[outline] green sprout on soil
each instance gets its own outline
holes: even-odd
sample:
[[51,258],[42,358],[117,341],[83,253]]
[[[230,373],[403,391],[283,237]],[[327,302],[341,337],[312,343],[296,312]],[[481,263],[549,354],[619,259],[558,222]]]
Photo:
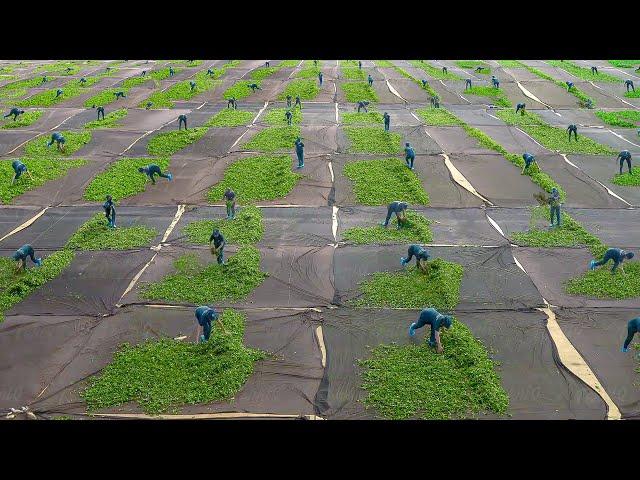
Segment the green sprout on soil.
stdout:
[[639,89],[635,91],[630,91],[625,93],[624,96],[628,98],[640,98],[640,89]]
[[383,68],[392,68],[394,67],[393,63],[387,60],[374,60],[374,64],[376,67]]
[[242,80],[237,82],[226,90],[223,94],[223,98],[227,100],[234,98],[237,100],[243,99],[251,95],[253,93],[252,89],[247,86],[255,82],[259,87],[261,82],[254,81]]
[[387,205],[391,202],[401,199],[412,205],[429,205],[429,197],[414,172],[408,169],[404,161],[396,158],[369,160],[350,162],[344,166],[343,175],[353,181],[353,188],[356,200],[359,204],[372,206]]
[[623,263],[625,273],[622,273],[619,268],[615,274],[611,274],[611,263],[601,267],[593,271],[589,271],[578,277],[569,280],[565,285],[566,290],[568,294],[587,296],[605,299],[623,299],[636,297],[640,297],[640,262],[636,261],[632,261]]
[[220,203],[226,188],[232,188],[237,195],[243,202],[250,203],[286,197],[293,189],[302,176],[291,171],[292,159],[288,156],[254,156],[241,159],[231,164],[225,171],[223,180],[212,188],[207,195],[210,203]]
[[42,91],[16,103],[19,106],[28,107],[32,106],[45,107],[50,107],[87,92],[90,87],[101,79],[98,77],[87,77],[84,85],[78,80],[73,80],[58,88],[64,93],[56,98],[58,87]]
[[46,158],[53,157],[70,156],[79,150],[91,140],[92,136],[92,132],[79,132],[63,131],[62,134],[65,139],[64,152],[59,151],[55,142],[51,147],[46,147],[50,140],[50,136],[40,136],[28,142],[24,147],[25,155],[29,157],[42,157]]
[[278,68],[294,68],[298,66],[300,64],[300,60],[283,60],[278,66]]
[[350,142],[349,153],[368,153],[391,154],[403,153],[402,142],[402,136],[395,132],[388,132],[381,128],[371,127],[345,127],[344,131]]
[[85,101],[83,105],[88,108],[92,108],[94,106],[104,106],[120,100],[115,94],[117,92],[124,92],[126,96],[129,92],[129,89],[125,88],[108,88],[95,95],[90,97]]
[[91,121],[85,124],[84,127],[86,129],[92,129],[113,128],[119,126],[118,121],[125,117],[128,113],[128,110],[123,108],[123,109],[116,110],[107,114],[103,119]]
[[284,150],[292,150],[296,139],[301,135],[300,127],[296,126],[284,126],[282,127],[271,127],[260,131],[246,143],[242,146],[242,150],[264,152],[269,153]]
[[170,156],[182,149],[198,141],[207,131],[208,127],[198,127],[187,129],[175,130],[159,134],[153,137],[149,142],[147,146],[147,150],[150,155],[157,156]]
[[301,124],[302,118],[302,111],[297,108],[293,109],[281,108],[275,108],[268,111],[264,116],[264,121],[270,125],[279,126],[287,126],[287,121],[285,116],[286,110],[291,110],[292,116],[292,124],[297,125]]
[[158,158],[123,158],[113,163],[103,172],[97,175],[87,187],[84,193],[84,199],[92,201],[104,201],[107,195],[111,195],[115,201],[144,192],[147,186],[151,184],[146,175],[142,173],[138,172],[138,168],[146,166],[153,163],[159,166],[164,173],[168,169],[170,160],[167,158],[156,157]]
[[[165,67],[160,69],[149,71],[145,76],[141,76],[131,77],[126,79],[122,82],[120,90],[128,92],[128,89],[142,85],[147,82],[153,81],[155,86],[159,86],[160,81],[164,80],[170,77],[169,67]],[[173,70],[176,74],[182,70],[177,68]]]
[[561,210],[561,227],[548,228],[550,220],[550,208],[547,206],[537,206],[532,209],[530,227],[528,231],[524,232],[515,232],[511,235],[511,239],[515,244],[523,246],[540,247],[573,247],[588,246],[594,255],[598,255],[606,250],[599,238],[590,233],[578,222],[565,212]]
[[[179,82],[162,91],[154,92],[151,96],[139,103],[139,107],[145,107],[148,103],[152,103],[151,109],[166,108],[172,108],[175,106],[174,102],[181,100],[188,100],[194,97],[212,89],[221,83],[207,74],[206,71],[198,72],[198,73],[190,79]],[[191,87],[191,82],[195,82],[196,86],[193,90]]]
[[[575,86],[568,92],[578,99],[578,105],[582,108],[593,108],[595,105],[595,101]],[[564,82],[560,81],[533,67],[523,64],[524,67],[530,72],[538,76],[539,77],[552,82],[562,89],[566,90],[566,85]]]
[[346,125],[361,124],[383,124],[383,116],[380,112],[372,111],[367,112],[348,112],[342,113],[342,123]]
[[341,70],[341,77],[350,80],[365,80],[366,76],[365,77],[365,72],[357,67],[346,67],[348,68],[343,67]]
[[504,68],[524,68],[524,66],[520,61],[514,60],[498,60],[499,65]]
[[203,404],[232,399],[253,373],[255,362],[266,358],[266,353],[243,345],[246,317],[242,313],[228,309],[219,316],[226,333],[215,323],[210,340],[201,344],[164,338],[156,340],[148,340],[135,346],[123,344],[115,354],[112,363],[105,367],[100,374],[90,379],[88,387],[81,393],[90,411],[94,411],[135,401],[146,414],[159,414],[168,411],[176,411],[180,405]]
[[[487,75],[491,73],[490,66],[486,63],[482,61],[474,60],[458,60],[454,62],[459,68],[465,69],[473,69],[475,73],[478,73]],[[480,66],[484,68],[481,71],[477,72],[474,70]]]
[[284,100],[288,94],[294,99],[298,96],[300,96],[301,100],[312,100],[317,96],[320,91],[320,88],[317,80],[307,79],[297,79],[299,80],[294,80],[288,83],[284,90],[278,97],[279,100]]
[[504,107],[510,107],[513,105],[511,103],[504,93],[504,91],[498,88],[491,86],[476,86],[465,90],[463,93],[472,95],[489,97],[494,99],[496,105]]
[[207,220],[195,221],[190,223],[184,227],[183,232],[191,243],[209,245],[209,238],[214,229],[219,229],[222,233],[227,243],[237,245],[248,245],[255,244],[262,239],[264,232],[263,218],[261,210],[257,206],[249,205],[240,209],[236,208],[236,216],[234,220],[228,220],[224,219],[216,220]]
[[28,89],[37,87],[41,86],[42,82],[41,76],[36,78],[19,80],[15,82],[9,83],[0,87],[0,98],[12,98],[21,97],[27,94]]
[[640,168],[636,167],[632,167],[632,174],[626,173],[620,174],[616,174],[613,178],[612,182],[617,185],[624,186],[640,186]]
[[345,95],[346,100],[349,102],[368,101],[373,102],[377,102],[378,98],[374,89],[365,82],[346,82],[341,84],[341,87]]
[[520,128],[548,149],[558,151],[562,153],[585,154],[617,154],[617,152],[608,146],[600,144],[587,137],[580,135],[577,142],[573,140],[570,141],[566,129],[550,126],[537,115],[530,112],[525,112],[525,115],[516,114],[514,110],[499,110],[495,114],[509,125],[516,126]]
[[416,110],[416,112],[421,119],[428,125],[439,126],[459,126],[464,125],[462,121],[445,109],[441,108],[425,108]]
[[173,65],[181,65],[186,67],[187,68],[191,68],[199,66],[203,63],[203,60],[170,60],[169,59],[168,64]]
[[316,68],[313,64],[309,65],[304,64],[306,66],[296,73],[295,77],[301,79],[317,79],[318,75],[321,70],[320,68]]
[[256,288],[262,283],[267,274],[260,270],[260,252],[254,246],[243,246],[234,254],[225,259],[226,265],[218,265],[212,255],[212,262],[204,266],[195,253],[184,254],[174,262],[176,272],[168,275],[158,282],[141,285],[140,291],[141,297],[150,300],[162,300],[172,302],[180,302],[201,305],[208,304],[224,300],[231,300],[238,301],[243,300]]
[[640,66],[640,60],[608,60],[609,63],[613,66],[619,68],[636,68]]
[[634,110],[624,110],[620,111],[611,111],[607,112],[603,111],[598,111],[594,114],[605,123],[609,125],[626,128],[634,128],[640,125],[640,111]]
[[360,245],[365,244],[383,244],[413,242],[425,244],[429,243],[434,239],[430,227],[432,222],[423,216],[410,210],[406,215],[407,219],[406,224],[401,229],[397,229],[397,218],[393,219],[388,228],[385,228],[379,225],[372,227],[355,227],[345,230],[342,234],[342,239],[347,242]]
[[19,128],[29,126],[36,122],[41,116],[43,112],[42,110],[35,110],[31,111],[27,111],[23,114],[19,115],[15,121],[14,121],[12,116],[7,119],[0,119],[0,123],[3,129],[8,129]]
[[80,227],[71,237],[67,243],[66,248],[77,250],[125,250],[149,246],[158,233],[156,229],[141,225],[128,227],[109,228],[105,217],[101,214],[97,214]]
[[590,68],[582,67],[572,62],[568,61],[550,60],[546,62],[553,66],[564,70],[574,76],[584,80],[614,83],[621,83],[620,79],[607,73],[601,72],[597,74],[592,73]]
[[409,61],[413,67],[423,70],[426,74],[435,79],[440,80],[461,80],[463,78],[451,72],[443,73],[441,68],[436,67],[431,64],[427,62],[422,62],[417,60]]
[[405,271],[391,273],[387,272],[378,272],[374,273],[360,284],[362,295],[348,302],[358,308],[420,308],[433,307],[437,309],[448,310],[455,308],[459,301],[459,294],[463,273],[463,267],[456,263],[446,261],[440,258],[428,261],[430,269],[427,275],[412,266]]
[[10,203],[12,199],[40,186],[44,185],[48,181],[64,177],[71,168],[78,168],[85,165],[87,161],[80,159],[65,160],[55,159],[33,158],[23,158],[22,161],[27,167],[33,179],[27,174],[23,174],[13,185],[9,184],[14,175],[13,169],[11,165],[13,159],[5,160],[0,160],[0,177],[2,181],[0,184],[0,199],[1,203],[6,204]]
[[204,125],[206,127],[225,127],[246,126],[251,123],[255,115],[253,112],[231,109],[223,109],[207,121]]
[[280,70],[280,66],[273,67],[262,67],[252,71],[250,76],[251,80],[258,82],[270,76],[279,70]]
[[407,78],[413,81],[421,88],[427,92],[430,96],[434,97],[438,97],[437,92],[433,89],[429,83],[423,84],[422,82],[405,70],[399,67],[395,67],[394,69]]
[[363,402],[366,407],[375,409],[382,417],[397,420],[415,418],[428,420],[472,417],[477,414],[491,412],[502,415],[507,413],[509,406],[509,398],[500,381],[500,377],[486,347],[477,339],[466,325],[455,319],[450,330],[442,329],[441,336],[444,352],[439,354],[425,342],[419,345],[379,345],[371,350],[369,358],[358,362],[363,369],[363,388],[368,392]]
[[0,322],[4,321],[4,313],[30,295],[30,294],[48,281],[57,277],[65,268],[69,266],[74,257],[74,253],[69,250],[63,249],[43,258],[43,262],[40,268],[30,268],[17,274],[15,272],[15,262],[12,258],[6,257],[0,257]]

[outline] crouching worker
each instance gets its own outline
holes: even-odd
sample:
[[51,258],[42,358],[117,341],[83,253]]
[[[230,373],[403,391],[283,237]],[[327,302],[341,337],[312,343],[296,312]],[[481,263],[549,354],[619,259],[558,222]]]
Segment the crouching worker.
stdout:
[[217,262],[220,265],[224,265],[224,247],[226,243],[224,237],[220,231],[216,227],[213,231],[210,237],[209,242],[211,246],[211,253],[216,256]]
[[107,195],[105,203],[104,202],[103,207],[108,224],[108,227],[112,228],[116,228],[115,222],[116,216],[116,212],[114,203],[111,195]]
[[426,325],[431,325],[431,331],[429,341],[429,345],[436,348],[437,353],[443,353],[443,348],[441,343],[439,330],[443,326],[448,329],[451,327],[453,318],[448,315],[442,315],[434,308],[427,308],[423,309],[417,321],[411,324],[409,328],[409,336],[413,337],[415,334],[415,330],[423,327]]
[[11,185],[14,185],[16,180],[23,174],[21,173],[27,173],[31,179],[32,181],[33,179],[25,164],[18,160],[14,160],[12,163],[12,167],[15,173],[11,183]]
[[428,259],[429,261],[430,256],[427,250],[419,245],[413,243],[408,249],[408,257],[401,257],[401,264],[403,267],[407,265],[415,255],[416,260],[416,264],[422,273],[428,274],[429,270]]
[[594,271],[596,267],[604,265],[613,259],[614,264],[611,271],[612,274],[614,274],[619,266],[624,275],[624,269],[622,264],[625,259],[631,259],[635,256],[633,252],[627,252],[624,250],[617,248],[608,248],[603,257],[600,261],[593,260],[590,262],[589,269]]
[[386,217],[385,222],[379,224],[387,228],[392,215],[395,213],[397,218],[397,222],[398,224],[397,229],[400,229],[406,221],[406,211],[409,205],[405,202],[395,201],[388,205],[388,208]]
[[14,253],[12,257],[16,262],[16,271],[25,270],[27,269],[26,263],[26,259],[30,258],[35,265],[41,266],[42,262],[42,258],[35,258],[34,254],[34,250],[31,245],[26,244],[21,247]]
[[203,332],[198,336],[200,344],[209,340],[212,332],[212,322],[217,321],[224,331],[224,327],[219,318],[218,312],[214,308],[207,306],[201,306],[195,309],[195,316],[200,327],[199,331]]
[[522,157],[525,163],[525,164],[521,173],[523,175],[528,171],[531,166],[531,165],[536,163],[535,157],[532,155],[528,153],[524,153]]
[[634,337],[635,333],[640,332],[640,317],[638,317],[629,321],[627,325],[628,330],[628,334],[626,339],[621,350],[624,353],[628,352],[629,346]]
[[59,151],[64,151],[64,146],[66,141],[64,137],[61,133],[57,132],[54,132],[51,137],[51,138],[50,142],[46,143],[47,147],[51,147],[55,142]]
[[147,175],[153,184],[155,185],[155,180],[154,176],[157,175],[162,178],[167,178],[170,182],[172,179],[172,173],[163,174],[159,166],[155,164],[150,164],[150,165],[143,167],[138,168],[138,171]]

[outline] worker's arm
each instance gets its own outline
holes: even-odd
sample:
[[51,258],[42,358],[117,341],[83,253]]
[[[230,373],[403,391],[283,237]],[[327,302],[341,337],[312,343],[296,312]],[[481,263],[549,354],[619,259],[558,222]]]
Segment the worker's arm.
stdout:
[[436,345],[436,349],[437,353],[443,353],[443,348],[441,342],[439,330],[438,332],[436,329],[435,333]]

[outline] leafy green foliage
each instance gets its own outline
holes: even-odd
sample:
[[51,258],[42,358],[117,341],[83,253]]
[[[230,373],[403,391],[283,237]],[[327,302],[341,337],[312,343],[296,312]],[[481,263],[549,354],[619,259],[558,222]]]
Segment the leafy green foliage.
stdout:
[[254,156],[241,159],[233,163],[226,169],[223,180],[209,191],[208,198],[209,202],[220,202],[226,189],[231,188],[244,203],[248,203],[285,197],[291,192],[301,177],[301,175],[291,171],[291,158],[287,156]]
[[[215,80],[204,71],[200,71],[192,78],[174,84],[165,90],[155,92],[149,97],[138,105],[144,108],[150,101],[152,109],[163,108],[171,108],[175,106],[174,102],[180,100],[188,100],[219,85],[219,81]],[[196,87],[192,89],[191,82],[195,82]]]
[[123,108],[109,113],[102,119],[89,122],[84,125],[84,129],[91,129],[112,128],[118,126],[118,121],[123,118],[128,114],[128,110]]
[[33,178],[33,180],[25,173],[17,180],[13,186],[9,184],[15,173],[11,164],[14,159],[0,160],[0,196],[0,201],[5,204],[10,203],[12,199],[44,184],[48,181],[60,178],[66,175],[69,169],[74,168],[78,168],[86,164],[86,160],[78,159],[68,160],[37,158],[25,158],[21,160],[27,167]]
[[[4,318],[4,313],[12,307],[27,297],[33,292],[48,281],[55,278],[70,264],[74,257],[74,253],[69,250],[63,250],[55,252],[43,259],[42,267],[33,267],[19,273],[15,273],[15,263],[11,257],[0,257],[0,323]],[[35,251],[36,257],[40,254]]]
[[169,159],[160,157],[152,159],[144,158],[123,158],[111,164],[107,170],[97,175],[87,187],[84,193],[84,199],[92,201],[104,201],[106,195],[111,195],[115,201],[138,194],[145,191],[148,179],[145,174],[138,172],[138,168],[143,167],[153,163],[159,166],[164,173],[169,166]]
[[599,72],[598,74],[592,73],[590,68],[582,67],[574,63],[567,60],[562,61],[554,60],[550,60],[546,62],[555,67],[560,68],[577,77],[584,80],[614,83],[619,83],[620,79],[604,72]]
[[351,80],[365,80],[366,76],[364,70],[360,69],[357,67],[341,67],[341,77]]
[[54,157],[69,156],[81,149],[86,144],[92,139],[92,132],[81,132],[63,131],[62,134],[65,139],[64,152],[59,151],[55,142],[51,147],[47,147],[51,137],[40,136],[30,141],[24,146],[25,155],[29,157],[43,157],[47,158]]
[[[150,81],[153,81],[156,87],[158,86],[160,81],[164,80],[170,77],[169,72],[169,67],[153,70],[149,72],[144,76],[131,77],[124,80],[123,81],[120,89],[128,91],[128,89],[138,86]],[[178,73],[182,70],[179,68],[175,68],[174,73]]]
[[586,154],[611,154],[618,153],[610,147],[600,144],[585,136],[579,134],[578,141],[572,140],[570,142],[566,129],[550,126],[538,116],[530,112],[525,112],[525,115],[516,114],[514,110],[499,110],[495,114],[508,124],[517,126],[533,137],[546,148],[559,151],[563,153]]
[[66,248],[77,250],[126,250],[141,247],[149,246],[158,233],[156,229],[141,225],[137,226],[125,227],[109,228],[105,217],[101,214],[97,214],[80,227],[71,237],[67,243]]
[[447,72],[448,73],[443,73],[442,69],[434,66],[427,62],[423,62],[416,60],[410,62],[414,67],[422,70],[426,73],[431,77],[438,80],[462,80],[461,77],[453,73]]
[[213,324],[213,331],[209,341],[202,343],[181,342],[167,338],[147,341],[135,346],[125,344],[115,353],[113,362],[103,369],[101,374],[91,379],[88,387],[81,394],[87,403],[89,410],[93,411],[135,401],[147,414],[159,414],[183,404],[199,404],[231,399],[242,387],[253,372],[255,362],[266,357],[264,352],[243,346],[245,315],[227,308],[220,317],[227,334],[217,324]]
[[409,169],[403,161],[396,158],[356,161],[345,164],[343,175],[353,181],[353,187],[357,202],[364,205],[387,205],[393,201],[402,200],[410,204],[429,205],[429,197],[422,187],[421,183],[414,173]]
[[372,111],[366,112],[348,112],[342,113],[342,123],[346,125],[359,124],[383,124],[383,116],[380,112]]
[[[465,69],[473,69],[475,73],[485,74],[487,75],[491,73],[490,66],[486,63],[482,61],[474,60],[458,60],[454,62],[458,67]],[[476,73],[475,69],[481,65],[484,69]]]
[[172,65],[179,65],[183,66],[187,68],[191,68],[199,66],[203,63],[203,60],[171,60],[167,62]]
[[395,132],[385,131],[381,128],[371,127],[345,127],[344,131],[350,142],[349,152],[354,153],[368,153],[397,154],[403,152],[402,143],[402,136]]
[[104,106],[117,101],[120,99],[114,94],[117,92],[123,92],[127,96],[129,89],[125,88],[108,88],[95,95],[90,97],[85,101],[83,105],[88,108],[95,106]]
[[296,96],[300,96],[301,100],[312,100],[317,96],[320,91],[320,88],[316,80],[300,78],[289,82],[282,93],[277,97],[281,100],[285,100],[287,95],[291,95],[294,100]]
[[604,122],[613,126],[628,128],[634,128],[640,125],[640,111],[634,110],[622,110],[620,111],[611,111],[607,112],[603,111],[598,111],[594,114]]
[[207,131],[208,127],[197,127],[195,128],[176,130],[159,134],[153,137],[149,142],[147,146],[147,150],[150,155],[157,156],[170,156],[189,145],[194,143],[200,139]]
[[214,229],[219,229],[225,238],[227,244],[244,245],[248,245],[257,243],[262,239],[264,232],[263,218],[260,208],[250,205],[239,209],[236,206],[236,216],[234,220],[228,220],[224,219],[216,220],[205,220],[192,222],[185,226],[183,231],[187,236],[190,242],[200,244],[208,245],[210,236]]
[[42,114],[42,110],[35,110],[31,111],[25,111],[25,113],[18,116],[15,122],[12,116],[6,119],[0,117],[0,123],[3,129],[7,129],[18,128],[29,126],[34,123],[40,118]]
[[612,66],[620,68],[635,68],[640,67],[640,60],[608,60],[608,61]]
[[264,121],[271,125],[287,125],[287,121],[285,115],[287,110],[291,110],[292,115],[292,125],[299,125],[302,120],[302,111],[297,108],[292,109],[282,108],[275,108],[269,110],[264,116]]
[[626,186],[640,186],[640,168],[636,167],[632,167],[632,174],[626,173],[621,174],[616,174],[613,178],[612,182],[617,185]]
[[498,62],[502,67],[507,68],[524,68],[524,66],[520,61],[516,60],[498,60]]
[[252,112],[232,109],[223,109],[207,121],[204,125],[206,127],[226,127],[245,126],[250,124],[254,117],[254,113]]
[[278,68],[291,68],[296,67],[300,64],[300,60],[283,60],[278,66]]
[[372,407],[383,417],[396,420],[414,418],[429,420],[457,418],[463,418],[486,412],[506,414],[509,406],[509,397],[500,382],[500,378],[486,348],[472,333],[466,325],[454,320],[450,330],[442,329],[440,334],[444,352],[438,355],[426,342],[421,345],[381,345],[371,350],[371,356],[358,364],[364,368],[362,387],[369,393],[363,402],[368,407]]
[[513,105],[511,103],[504,93],[504,91],[498,88],[494,88],[493,86],[477,86],[466,89],[464,92],[466,94],[489,97],[495,100],[495,104],[499,106],[507,107],[511,107]]
[[376,67],[383,68],[392,68],[394,67],[393,63],[387,60],[374,60],[374,63]]
[[349,102],[368,101],[373,102],[377,102],[378,100],[377,94],[373,88],[369,86],[367,82],[346,82],[341,84],[341,87],[345,95],[346,100]]
[[463,266],[437,258],[428,262],[430,269],[426,275],[413,266],[404,271],[392,273],[386,272],[376,272],[360,284],[362,295],[350,302],[354,307],[379,308],[391,307],[396,308],[420,308],[433,307],[437,309],[451,310],[459,303],[459,292],[463,274]]
[[577,295],[581,295],[595,297],[605,299],[622,299],[640,297],[640,262],[636,261],[625,261],[623,264],[625,273],[620,272],[620,266],[615,274],[611,274],[611,263],[601,267],[593,271],[589,271],[578,277],[569,280],[565,286],[567,293]]
[[201,264],[196,254],[191,253],[183,255],[174,262],[176,273],[168,275],[158,282],[141,285],[140,290],[142,298],[175,302],[182,302],[201,305],[208,304],[224,300],[232,300],[237,301],[245,299],[250,293],[262,283],[267,274],[260,270],[260,254],[257,248],[250,246],[243,246],[237,252],[226,260],[226,265],[218,265],[213,256],[213,262],[206,265]]
[[406,215],[407,221],[402,229],[397,229],[397,218],[394,217],[387,229],[381,226],[369,227],[356,227],[348,229],[342,233],[342,237],[345,241],[356,244],[382,244],[412,242],[419,243],[429,243],[434,239],[430,227],[432,222],[423,216],[410,210]]
[[282,127],[271,127],[260,131],[246,143],[242,146],[243,150],[263,152],[275,152],[281,150],[292,150],[296,139],[301,135],[300,127],[296,126],[286,126]]
[[270,76],[279,70],[281,66],[275,66],[273,67],[263,67],[252,71],[250,76],[251,80],[258,82]]
[[458,126],[464,123],[462,121],[445,109],[441,108],[424,108],[416,110],[417,115],[428,125],[441,126]]
[[223,94],[223,98],[228,100],[232,98],[232,97],[238,100],[245,98],[251,95],[254,92],[248,86],[253,83],[255,83],[260,87],[260,82],[256,81],[240,80],[226,90]]
[[639,89],[635,91],[629,91],[624,94],[625,97],[630,98],[640,98],[640,89]]
[[18,106],[28,107],[32,106],[49,107],[75,97],[87,92],[89,88],[95,84],[101,78],[97,77],[86,77],[86,83],[82,84],[80,81],[75,79],[59,87],[64,93],[57,97],[56,96],[58,88],[54,88],[42,91],[31,96],[23,100],[16,102]]
[[13,98],[20,97],[26,95],[28,89],[40,86],[42,82],[41,76],[36,78],[25,79],[10,83],[7,84],[0,87],[0,98]]

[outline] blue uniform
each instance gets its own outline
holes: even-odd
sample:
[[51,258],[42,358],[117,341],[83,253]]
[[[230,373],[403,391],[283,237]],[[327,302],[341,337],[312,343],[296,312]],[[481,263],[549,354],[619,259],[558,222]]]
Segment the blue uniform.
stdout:
[[408,204],[406,202],[394,201],[389,204],[385,221],[383,224],[384,227],[387,227],[392,216],[394,212],[398,220],[398,229],[401,228],[400,214],[401,214],[408,208]]
[[62,89],[57,89],[55,98],[57,98],[63,94],[64,93]]
[[390,116],[386,111],[383,116],[384,124],[384,129],[385,131],[389,131],[390,127]]
[[568,81],[566,82],[565,82],[567,86],[568,91],[570,91],[574,86],[573,82]]
[[49,147],[55,142],[60,150],[62,148],[61,146],[65,144],[65,138],[58,132],[54,132],[51,137],[51,141],[47,143],[47,147]]
[[295,107],[295,106],[299,106],[300,109],[302,109],[301,99],[300,96],[296,96],[295,100],[294,109]]
[[139,168],[139,172],[147,175],[155,186],[155,180],[154,176],[157,175],[162,178],[165,178],[171,181],[173,176],[169,173],[167,174],[163,174],[159,166],[155,164],[151,164],[144,167]]
[[217,252],[217,263],[221,265],[224,263],[224,247],[226,244],[224,237],[221,232],[214,230],[210,236],[209,243],[213,242],[213,246],[214,246]]
[[323,83],[323,76],[322,72],[319,72],[318,74],[319,84],[322,85]]
[[12,163],[12,167],[15,173],[14,180],[14,181],[18,179],[22,174],[23,173],[27,172],[27,168],[25,164],[18,160],[14,160]]
[[104,118],[105,112],[104,107],[100,106],[96,108],[98,109],[97,110],[98,120],[100,120],[100,116],[102,115],[102,119],[104,120]]
[[469,89],[472,88],[472,83],[471,79],[466,79],[465,82],[465,90],[469,88]]
[[407,257],[401,257],[401,265],[406,266],[412,259],[414,256],[416,259],[416,265],[419,266],[421,261],[428,261],[430,256],[427,250],[419,245],[413,243],[408,249],[408,253]]
[[572,124],[568,126],[567,129],[569,136],[569,140],[570,142],[572,132],[574,135],[575,141],[577,141],[577,126],[574,124]]
[[422,79],[421,82],[422,84],[422,88],[426,89],[428,85],[428,81],[426,79]]
[[211,76],[215,75],[214,74],[213,70],[209,69],[207,71],[207,75]]
[[630,89],[635,92],[634,84],[633,81],[629,80],[625,80],[626,91],[629,92]]
[[626,160],[628,168],[630,174],[632,173],[631,166],[631,153],[627,150],[623,150],[625,151],[621,151],[618,155],[619,163],[619,169],[620,167],[619,173],[622,174],[623,165]]
[[415,153],[413,149],[410,145],[409,143],[406,143],[404,151],[405,151],[406,156],[405,160],[408,167],[413,170],[414,167]]
[[561,224],[560,199],[559,193],[555,187],[552,190],[551,196],[547,199],[550,206],[550,213],[551,227],[555,226],[554,225],[554,215],[556,218],[558,228]]
[[295,145],[296,153],[298,161],[298,168],[300,168],[304,167],[304,144],[299,138],[297,139],[296,140]]
[[257,90],[261,90],[260,86],[258,84],[254,83],[248,85],[248,88],[251,88],[254,93]]
[[195,315],[198,323],[203,329],[203,334],[200,340],[203,341],[208,341],[210,337],[212,329],[212,322],[218,320],[219,316],[215,309],[207,306],[201,306],[195,309]]
[[431,325],[431,331],[429,341],[429,345],[432,347],[436,346],[436,342],[435,333],[439,331],[441,327],[450,328],[452,323],[452,318],[449,316],[440,314],[435,308],[428,308],[423,309],[417,321],[412,324],[409,331],[410,336],[414,335],[415,330],[423,327],[426,325]]
[[103,210],[104,208],[106,218],[108,222],[108,227],[115,228],[116,213],[115,206],[112,199],[108,198],[103,205]]
[[622,350],[623,352],[627,352],[630,344],[635,334],[636,333],[640,332],[640,317],[632,319],[628,322],[627,326],[628,330],[628,334],[623,345]]
[[126,98],[126,94],[122,91],[116,91],[118,92],[114,92],[116,99],[121,98]]
[[359,61],[359,69],[362,69],[362,63],[363,62]]
[[592,65],[591,70],[592,74],[598,74],[598,70],[597,67],[593,66]]
[[494,88],[499,88],[499,80],[494,76],[492,76],[492,83]]
[[525,164],[522,171],[523,174],[526,170],[528,170],[531,165],[531,164],[535,162],[535,157],[532,155],[528,153],[524,153],[522,156],[525,163]]
[[443,66],[442,68],[442,72],[443,74],[447,74],[448,72],[448,70],[446,66]]
[[181,128],[183,123],[184,123],[185,131],[187,128],[187,117],[185,114],[181,114],[178,118],[179,122],[179,131]]
[[237,103],[235,97],[231,97],[233,98],[228,99],[228,103],[227,108],[228,108],[231,106],[232,109],[237,109]]
[[286,97],[287,107],[290,108],[291,108],[292,104],[291,103],[292,99],[291,95],[287,95]]
[[174,69],[171,67],[169,67],[169,75],[170,77],[174,75],[175,73]]
[[373,77],[372,79],[371,75],[368,75],[368,82],[369,86],[372,86],[373,82]]
[[433,108],[439,108],[439,98],[436,96],[431,96],[430,99],[430,103]]
[[364,109],[365,112],[367,112],[367,105],[370,103],[367,101],[359,101],[357,105],[357,112],[360,113],[361,109]]
[[34,254],[34,250],[31,245],[25,244],[16,251],[12,256],[13,260],[22,262],[22,268],[26,269],[26,259],[30,258],[35,265],[40,266],[42,262],[41,258],[35,258]]
[[287,110],[285,114],[286,119],[289,126],[292,125],[292,119],[293,115],[292,115],[291,111]]
[[84,85],[87,81],[83,76],[80,80],[80,83]]
[[4,118],[9,118],[7,117],[13,116],[15,121],[20,114],[24,114],[24,110],[18,110],[20,109],[13,107],[8,114],[4,115]]
[[227,215],[227,219],[235,219],[235,205],[236,207],[235,199],[236,195],[231,189],[227,189],[223,195],[223,199],[225,200],[226,204]]
[[197,86],[196,82],[192,81],[190,81],[190,87],[191,91],[195,90],[196,86]]
[[518,103],[516,107],[516,114],[520,111],[521,111],[521,115],[524,115],[525,113],[525,107],[526,107],[525,103]]
[[620,264],[621,265],[624,260],[633,258],[634,254],[631,252],[627,252],[621,249],[617,248],[610,248],[606,250],[602,260],[598,261],[592,260],[590,264],[590,270],[594,270],[596,267],[604,265],[613,259],[614,264],[611,270],[614,274]]

